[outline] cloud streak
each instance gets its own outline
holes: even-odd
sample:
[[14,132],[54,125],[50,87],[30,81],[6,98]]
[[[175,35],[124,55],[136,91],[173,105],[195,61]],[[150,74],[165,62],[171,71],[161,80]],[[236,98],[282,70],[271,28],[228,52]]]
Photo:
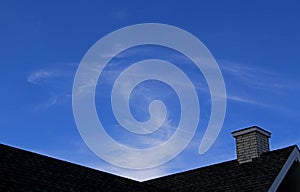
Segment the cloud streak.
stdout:
[[274,91],[278,89],[286,88],[290,88],[286,83],[282,82],[280,74],[278,74],[268,69],[263,68],[255,66],[255,67],[248,65],[243,64],[239,64],[232,62],[224,61],[220,60],[220,66],[225,75],[226,75],[231,78],[233,78],[237,80],[245,85],[249,87],[260,89],[266,89]]
[[[273,109],[284,111],[288,111],[290,110],[282,106],[281,107],[279,102],[275,104],[271,101],[284,97],[285,93],[288,93],[292,90],[300,88],[292,82],[286,82],[289,81],[280,74],[268,69],[260,67],[237,63],[221,60],[219,63],[224,76],[225,82],[231,82],[226,84],[227,90],[227,99],[230,101],[253,105]],[[267,98],[272,98],[272,100],[267,100]]]
[[39,70],[37,71],[36,71],[30,74],[27,78],[27,82],[34,84],[39,84],[46,79],[52,78],[58,75],[57,72],[52,71],[48,70]]
[[35,110],[43,110],[56,105],[65,103],[67,100],[71,100],[71,91],[73,79],[74,63],[61,63],[59,69],[55,68],[49,69],[39,69],[33,72],[26,77],[26,81],[29,83],[39,87],[42,87],[44,91],[48,94],[48,98],[43,98],[44,101],[36,105]]

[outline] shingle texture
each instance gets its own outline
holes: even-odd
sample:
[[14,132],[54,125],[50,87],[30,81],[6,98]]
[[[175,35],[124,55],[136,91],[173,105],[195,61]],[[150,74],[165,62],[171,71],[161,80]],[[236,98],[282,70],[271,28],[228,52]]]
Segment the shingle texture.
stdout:
[[15,148],[0,144],[0,191],[7,192],[15,191],[34,192],[38,191],[57,192],[101,192],[146,192],[161,191],[153,187],[149,187],[146,185],[139,182],[106,173],[70,163]]
[[189,171],[168,176],[148,181],[145,183],[154,185],[158,187],[178,192],[199,192],[203,191],[207,192],[230,191],[254,191],[258,192],[263,191],[267,191],[270,187],[292,151],[297,146],[292,146],[285,148],[264,153],[258,158],[254,158],[252,162],[240,164],[235,160],[230,161],[205,167]]
[[209,166],[164,177],[148,181],[142,183],[74,164],[15,148],[0,144],[0,191],[10,192],[13,191],[24,191],[29,192],[42,191],[53,192],[51,191],[63,192],[67,191],[74,192],[132,192],[198,192],[204,191],[208,192],[212,191],[216,192],[221,191],[267,191],[276,177],[292,151],[297,146],[293,146],[277,150],[263,153],[259,158],[255,158],[252,162],[240,164],[235,160]]

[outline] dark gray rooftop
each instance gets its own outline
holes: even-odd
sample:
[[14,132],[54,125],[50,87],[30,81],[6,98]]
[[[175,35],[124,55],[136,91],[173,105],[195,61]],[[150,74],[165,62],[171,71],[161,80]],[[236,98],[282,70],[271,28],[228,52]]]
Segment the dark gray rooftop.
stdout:
[[192,170],[151,180],[146,182],[147,184],[151,184],[161,188],[179,192],[198,192],[203,191],[208,192],[241,191],[268,191],[273,182],[291,153],[296,146],[291,146],[289,147],[264,153],[258,158],[254,158],[251,162],[239,164],[237,160],[234,160]]
[[95,192],[99,191],[122,192],[162,192],[171,191],[175,192],[224,191],[267,191],[276,177],[292,151],[296,146],[292,146],[285,148],[264,153],[259,158],[255,158],[252,162],[239,164],[237,160],[234,160],[192,170],[144,182],[139,182],[82,166],[19,149],[5,145],[0,144],[0,191],[24,191],[28,192],[43,191],[56,191],[63,192],[67,191],[78,192]]

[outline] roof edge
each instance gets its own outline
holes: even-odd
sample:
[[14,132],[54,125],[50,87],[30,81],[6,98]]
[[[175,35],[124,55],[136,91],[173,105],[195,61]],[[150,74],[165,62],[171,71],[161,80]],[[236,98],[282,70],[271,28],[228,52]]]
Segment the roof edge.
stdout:
[[134,181],[132,182],[142,183],[142,181],[140,181],[126,177],[122,176],[112,173],[101,170],[91,167],[81,164],[74,162],[69,161],[64,159],[62,159],[44,154],[35,151],[31,151],[27,149],[21,148],[19,148],[15,146],[13,146],[6,144],[0,142],[0,147],[2,147],[14,150],[20,151],[24,153],[24,152],[29,153],[33,155],[36,155],[40,157],[50,159],[53,161],[57,161],[63,163],[69,164],[73,166],[77,166],[82,168],[84,169],[88,169],[94,171],[101,172],[101,173],[113,176],[127,180]]
[[281,183],[284,178],[292,165],[295,161],[296,161],[300,162],[300,153],[299,149],[297,145],[294,145],[294,149],[293,150],[286,161],[279,173],[272,184],[268,191],[269,192],[273,192],[277,190]]

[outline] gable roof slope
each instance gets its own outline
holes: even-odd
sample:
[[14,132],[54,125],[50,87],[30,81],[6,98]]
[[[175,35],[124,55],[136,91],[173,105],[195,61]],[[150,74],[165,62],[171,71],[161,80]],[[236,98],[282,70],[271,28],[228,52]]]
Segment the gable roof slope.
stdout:
[[179,192],[198,192],[203,191],[207,192],[230,191],[268,191],[277,177],[293,151],[297,150],[298,155],[299,148],[295,145],[288,147],[263,153],[259,158],[254,158],[251,162],[240,164],[235,160],[225,162],[176,174],[163,177],[152,180],[146,181],[147,184],[154,185],[161,188]]
[[66,192],[64,191],[81,192],[96,192],[100,191],[121,192],[145,192],[162,191],[151,185],[151,187],[139,182],[121,177],[82,166],[30,152],[12,147],[0,144],[0,191],[31,191],[29,192],[41,191]]

